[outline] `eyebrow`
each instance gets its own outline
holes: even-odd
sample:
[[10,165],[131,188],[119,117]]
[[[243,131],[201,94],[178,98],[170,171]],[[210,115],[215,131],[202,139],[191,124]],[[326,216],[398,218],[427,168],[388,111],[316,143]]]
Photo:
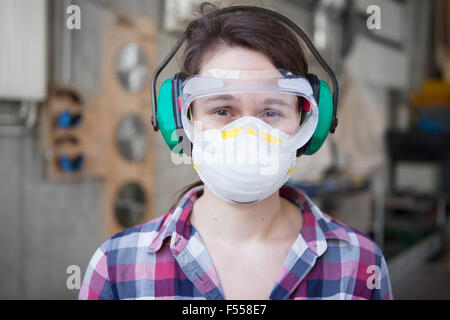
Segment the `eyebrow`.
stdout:
[[[264,100],[263,104],[266,105],[271,105],[275,104],[280,106],[283,107],[291,108],[292,106],[291,104],[281,99],[273,98],[268,98]],[[218,95],[210,97],[205,100],[205,102],[219,101],[224,100],[231,100],[235,101],[236,99],[237,98],[232,95],[226,94],[220,94],[222,95]]]
[[283,100],[274,98],[268,98],[264,100],[264,104],[266,105],[275,104],[286,107],[292,107],[292,105]]
[[221,95],[213,96],[206,99],[205,101],[209,102],[213,101],[222,100],[235,100],[235,97],[231,95],[223,94]]

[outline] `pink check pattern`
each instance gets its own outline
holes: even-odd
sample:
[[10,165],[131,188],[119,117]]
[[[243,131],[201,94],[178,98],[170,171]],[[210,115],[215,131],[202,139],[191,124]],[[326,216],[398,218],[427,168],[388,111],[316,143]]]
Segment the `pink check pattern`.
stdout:
[[[217,273],[198,232],[188,220],[194,202],[203,192],[203,186],[198,186],[188,191],[179,202],[176,208],[157,218],[114,235],[101,244],[92,256],[84,276],[78,299],[225,299]],[[269,299],[393,299],[387,264],[378,245],[367,236],[354,228],[333,219],[317,207],[308,196],[298,189],[285,186],[280,189],[280,195],[298,205],[303,218],[303,225],[285,260],[284,265],[270,293]]]

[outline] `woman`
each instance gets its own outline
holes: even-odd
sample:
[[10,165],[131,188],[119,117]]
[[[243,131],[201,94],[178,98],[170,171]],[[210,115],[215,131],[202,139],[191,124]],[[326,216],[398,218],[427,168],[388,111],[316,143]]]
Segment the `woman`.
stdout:
[[[189,139],[193,143],[192,156],[193,165],[202,181],[191,186],[170,211],[160,217],[115,235],[101,245],[90,260],[78,299],[372,299],[393,299],[386,262],[378,246],[365,235],[351,227],[334,220],[324,213],[300,190],[284,186],[295,163],[297,152],[311,136],[317,123],[317,104],[306,92],[312,89],[300,82],[307,73],[307,62],[297,39],[289,28],[266,13],[245,11],[213,17],[205,16],[192,22],[188,27],[182,66],[183,88],[183,124]],[[259,155],[277,163],[272,173],[262,173],[262,165],[258,162],[229,163],[207,160],[205,156],[220,155],[230,160],[233,156],[242,155],[254,145]],[[289,84],[297,81],[299,87],[288,90],[280,84]]]

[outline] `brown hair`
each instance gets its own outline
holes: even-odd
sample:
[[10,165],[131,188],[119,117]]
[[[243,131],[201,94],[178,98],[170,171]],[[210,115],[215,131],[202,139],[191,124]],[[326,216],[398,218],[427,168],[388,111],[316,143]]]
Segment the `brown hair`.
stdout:
[[258,51],[267,56],[276,68],[286,69],[297,75],[306,75],[308,67],[303,51],[296,37],[290,28],[276,18],[267,13],[258,11],[251,12],[245,11],[222,14],[214,17],[206,17],[205,9],[209,6],[217,10],[217,7],[209,3],[203,3],[201,7],[202,17],[191,22],[186,29],[186,46],[182,60],[181,71],[183,78],[199,73],[203,60],[207,54],[221,46],[242,47]]
[[[186,45],[182,59],[181,70],[183,79],[199,73],[203,62],[207,54],[212,52],[221,46],[242,47],[254,50],[262,53],[269,58],[276,68],[288,70],[297,75],[305,76],[308,71],[308,66],[301,46],[292,30],[276,18],[267,13],[258,11],[243,11],[223,14],[212,17],[207,17],[206,9],[219,9],[214,5],[205,1],[200,7],[201,17],[191,22],[186,29]],[[202,181],[198,181],[179,190],[180,195],[170,210],[174,208],[185,193],[193,187],[201,185]]]

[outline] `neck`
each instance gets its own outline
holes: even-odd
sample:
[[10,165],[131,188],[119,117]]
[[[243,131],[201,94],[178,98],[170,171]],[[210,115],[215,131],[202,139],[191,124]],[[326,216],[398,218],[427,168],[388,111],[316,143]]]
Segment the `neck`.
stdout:
[[199,230],[203,237],[213,238],[216,241],[228,245],[248,245],[266,243],[270,241],[282,240],[287,234],[298,233],[301,226],[301,215],[298,207],[288,201],[280,196],[278,191],[265,199],[255,203],[247,204],[230,203],[218,197],[205,185],[203,195],[196,200],[190,215],[190,220],[194,227]]

